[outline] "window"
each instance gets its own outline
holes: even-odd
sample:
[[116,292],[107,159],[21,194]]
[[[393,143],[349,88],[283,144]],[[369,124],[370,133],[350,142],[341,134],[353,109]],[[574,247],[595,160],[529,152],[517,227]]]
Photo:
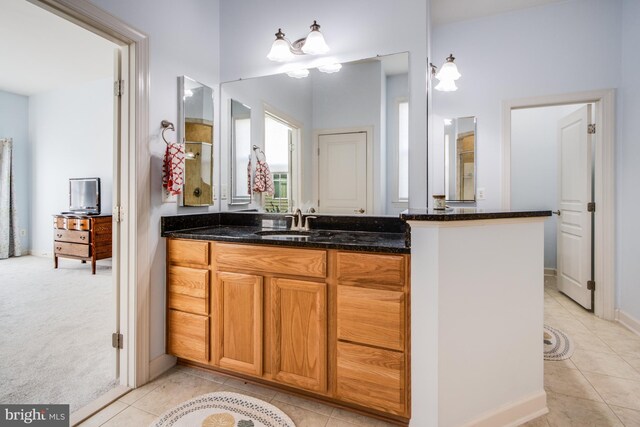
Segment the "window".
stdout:
[[409,105],[407,101],[402,101],[398,103],[398,185],[397,190],[399,202],[408,202],[409,194]]

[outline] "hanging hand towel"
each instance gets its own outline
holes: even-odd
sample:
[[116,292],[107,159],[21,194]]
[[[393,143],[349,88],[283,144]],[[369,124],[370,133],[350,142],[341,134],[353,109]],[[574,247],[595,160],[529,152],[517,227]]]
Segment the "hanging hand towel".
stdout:
[[274,195],[274,187],[273,180],[268,164],[264,160],[257,159],[254,180],[253,191],[260,193],[265,193],[272,196]]
[[163,187],[172,195],[176,195],[181,194],[183,185],[184,163],[184,148],[182,144],[174,143],[169,143],[166,148],[163,165]]
[[247,168],[247,192],[250,193],[251,193],[252,187],[251,183],[252,181],[252,163],[251,156],[249,156]]

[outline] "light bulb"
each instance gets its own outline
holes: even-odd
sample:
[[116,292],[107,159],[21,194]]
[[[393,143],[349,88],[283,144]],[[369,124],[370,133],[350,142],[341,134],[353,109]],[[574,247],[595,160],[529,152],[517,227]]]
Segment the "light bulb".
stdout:
[[320,24],[319,26],[315,20],[311,26],[311,30],[307,36],[305,41],[301,49],[306,54],[317,55],[326,53],[330,50],[328,45],[326,43],[323,35],[320,31]]
[[294,56],[290,48],[290,44],[284,37],[285,34],[281,32],[280,28],[276,34],[276,39],[273,43],[270,51],[267,57],[270,60],[277,62],[285,62],[293,59]]
[[446,61],[441,67],[438,71],[435,76],[439,80],[458,80],[461,76],[454,61],[456,59],[451,55],[445,59]]

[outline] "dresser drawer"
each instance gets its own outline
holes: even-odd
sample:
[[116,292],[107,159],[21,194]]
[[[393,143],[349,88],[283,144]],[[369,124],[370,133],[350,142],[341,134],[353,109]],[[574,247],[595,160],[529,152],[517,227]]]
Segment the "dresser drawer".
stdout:
[[209,265],[209,243],[202,241],[191,241],[187,240],[167,239],[167,255],[170,264],[185,265],[190,265],[206,267]]
[[54,240],[56,241],[76,243],[89,243],[90,239],[90,235],[89,231],[67,230],[58,229],[54,231]]
[[375,285],[393,288],[403,288],[405,281],[405,258],[400,255],[388,255],[368,254],[344,252],[337,252],[337,278],[340,283],[344,284]]
[[67,227],[65,227],[69,230],[90,230],[91,220],[89,219],[80,219],[68,218],[67,221]]
[[337,297],[337,339],[400,351],[404,351],[405,343],[405,315],[404,292],[363,288],[352,286],[338,286]]
[[54,244],[54,253],[57,255],[67,255],[81,257],[90,257],[90,246],[87,244],[72,243],[60,242],[56,241]]
[[396,352],[339,342],[337,346],[337,398],[398,415],[405,415],[406,409],[406,395],[404,354]]
[[187,312],[206,315],[209,313],[208,305],[209,289],[209,271],[193,268],[174,266],[169,266],[168,271],[167,283],[168,289],[168,302],[169,308]]
[[232,244],[216,244],[216,263],[219,270],[248,270],[263,273],[274,273],[321,278],[326,277],[326,252],[322,250],[279,248],[275,247]]

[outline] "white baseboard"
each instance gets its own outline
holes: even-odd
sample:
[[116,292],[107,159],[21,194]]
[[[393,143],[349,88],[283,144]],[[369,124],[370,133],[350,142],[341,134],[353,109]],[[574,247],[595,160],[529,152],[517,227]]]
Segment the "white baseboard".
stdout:
[[483,415],[470,422],[465,423],[463,427],[515,427],[541,416],[549,412],[546,403],[546,392],[542,391],[529,397],[517,402],[503,406],[489,413]]
[[557,275],[557,270],[554,268],[545,268],[544,271],[544,275],[555,276]]
[[149,379],[150,381],[156,378],[174,366],[177,362],[177,358],[173,356],[166,354],[157,357],[150,361],[149,366]]
[[636,334],[640,335],[640,320],[639,320],[632,316],[619,309],[615,309],[615,319],[620,323],[629,329]]

